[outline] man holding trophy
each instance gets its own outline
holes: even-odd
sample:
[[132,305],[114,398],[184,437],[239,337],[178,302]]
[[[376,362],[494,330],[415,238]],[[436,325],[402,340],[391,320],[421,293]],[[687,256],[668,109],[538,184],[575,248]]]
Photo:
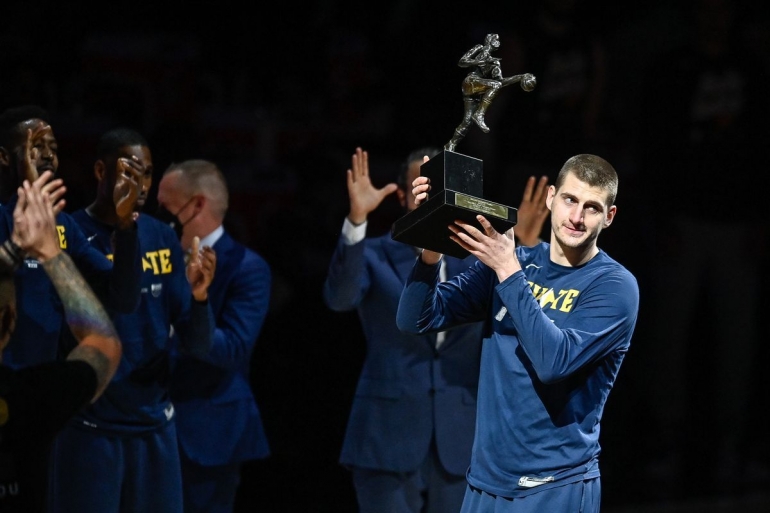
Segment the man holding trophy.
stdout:
[[[638,315],[639,293],[635,277],[596,244],[601,231],[610,226],[616,214],[617,172],[604,158],[581,153],[568,159],[548,190],[546,204],[550,211],[551,239],[528,248],[519,246],[506,224],[494,219],[499,209],[479,199],[477,211],[457,203],[446,190],[454,180],[450,173],[465,166],[444,167],[444,174],[423,174],[411,181],[416,206],[407,229],[393,231],[394,238],[407,234],[422,250],[416,258],[399,301],[396,324],[402,332],[422,336],[473,322],[484,322],[477,402],[477,420],[471,461],[466,476],[468,484],[460,513],[574,513],[599,513],[601,500],[599,431],[604,407],[631,341]],[[451,244],[478,259],[469,269],[446,281],[439,281],[440,263]],[[423,208],[444,215],[418,215]],[[420,236],[429,243],[420,245]],[[446,222],[452,212],[457,217]]]

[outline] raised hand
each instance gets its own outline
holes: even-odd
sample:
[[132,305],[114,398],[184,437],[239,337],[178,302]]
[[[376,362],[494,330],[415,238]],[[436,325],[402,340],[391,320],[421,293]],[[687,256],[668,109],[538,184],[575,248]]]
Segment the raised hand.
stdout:
[[398,188],[395,183],[390,183],[378,190],[371,182],[369,171],[368,152],[364,151],[359,147],[353,155],[351,161],[351,168],[347,170],[347,185],[350,202],[350,211],[348,218],[351,222],[357,225],[366,221],[368,214],[375,210],[381,203],[385,197],[395,192]]
[[32,183],[40,177],[34,163],[39,156],[38,154],[40,150],[37,148],[37,144],[42,138],[51,133],[52,129],[49,125],[41,121],[34,127],[26,130],[26,138],[22,145],[19,162],[23,169],[23,173],[24,179]]
[[18,200],[13,212],[14,226],[12,237],[13,241],[24,251],[41,261],[50,259],[57,255],[61,250],[56,229],[55,213],[52,200],[46,186],[53,175],[50,171],[45,171],[38,179],[31,183],[26,179],[18,190]]
[[116,215],[118,219],[118,228],[128,228],[138,215],[135,211],[138,197],[141,191],[141,186],[144,169],[137,157],[133,156],[130,158],[118,158],[116,165],[116,176],[115,185],[113,191],[113,199]]
[[540,242],[540,236],[545,220],[548,218],[550,211],[547,207],[546,202],[548,187],[548,176],[542,176],[536,183],[536,176],[529,176],[517,213],[517,223],[513,229],[516,236],[522,246],[532,246]]
[[48,200],[51,204],[53,211],[55,217],[57,215],[63,210],[66,205],[66,201],[63,197],[67,190],[63,184],[63,180],[59,178],[53,179],[53,173],[50,171],[46,171],[31,183],[34,184],[38,184],[42,193],[45,193]]
[[186,268],[186,275],[191,287],[194,298],[198,301],[204,301],[208,298],[207,290],[214,278],[216,263],[216,252],[209,246],[204,246],[201,250],[200,245],[200,240],[197,236],[193,238],[190,255]]

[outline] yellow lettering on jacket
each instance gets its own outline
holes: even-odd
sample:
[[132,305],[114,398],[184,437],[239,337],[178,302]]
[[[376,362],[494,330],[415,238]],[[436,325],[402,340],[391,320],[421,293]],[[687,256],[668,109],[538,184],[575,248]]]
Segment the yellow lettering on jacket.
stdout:
[[142,271],[152,270],[153,274],[157,275],[162,274],[168,274],[172,272],[173,268],[170,257],[170,249],[161,249],[156,251],[148,251],[142,259]]
[[532,282],[528,282],[535,298],[539,303],[542,309],[549,307],[552,309],[557,309],[566,313],[570,312],[574,305],[574,302],[580,292],[574,289],[560,290],[557,296],[553,289],[544,287]]
[[564,312],[569,312],[572,308],[574,299],[576,298],[579,293],[579,291],[573,289],[569,289],[571,290],[566,291],[566,295],[564,297],[560,310]]
[[62,225],[57,225],[56,227],[59,239],[60,248],[62,249],[66,249],[67,247],[67,242],[65,234],[65,227]]

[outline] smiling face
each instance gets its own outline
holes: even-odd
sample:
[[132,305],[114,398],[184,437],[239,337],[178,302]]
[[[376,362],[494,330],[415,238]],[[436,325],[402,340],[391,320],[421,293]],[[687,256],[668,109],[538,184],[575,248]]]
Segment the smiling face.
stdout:
[[599,233],[611,224],[616,212],[616,207],[608,204],[609,192],[597,186],[591,186],[581,180],[570,170],[557,190],[554,185],[549,188],[547,205],[551,212],[552,235],[551,239],[552,253],[552,260],[563,265],[578,265],[592,258],[598,251],[596,244]]

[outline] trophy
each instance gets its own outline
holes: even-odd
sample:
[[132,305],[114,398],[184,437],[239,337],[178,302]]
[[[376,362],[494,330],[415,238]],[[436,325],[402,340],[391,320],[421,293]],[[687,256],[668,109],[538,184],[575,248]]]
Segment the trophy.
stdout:
[[483,118],[489,106],[502,87],[516,83],[526,92],[532,91],[537,83],[534,75],[527,73],[503,78],[499,59],[490,54],[501,45],[497,34],[487,34],[483,45],[476,45],[462,56],[458,66],[471,69],[462,83],[464,110],[463,119],[454,131],[452,138],[445,144],[443,151],[421,166],[421,175],[429,177],[431,189],[429,198],[412,211],[395,221],[391,228],[391,236],[394,240],[459,258],[466,258],[469,252],[450,239],[449,225],[458,219],[474,225],[483,231],[475,216],[483,214],[497,232],[502,233],[513,227],[517,221],[515,208],[483,199],[483,164],[481,160],[454,151],[474,122],[484,133],[490,132]]

